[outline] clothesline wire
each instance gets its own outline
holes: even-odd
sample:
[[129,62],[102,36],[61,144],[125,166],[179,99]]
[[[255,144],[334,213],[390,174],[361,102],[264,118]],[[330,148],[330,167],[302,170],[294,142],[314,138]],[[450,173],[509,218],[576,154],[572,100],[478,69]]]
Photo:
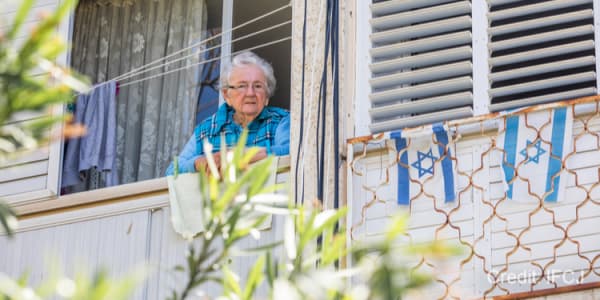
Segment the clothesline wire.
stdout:
[[[195,57],[196,55],[199,57],[203,54],[207,52],[218,48],[224,45],[222,42],[221,44],[211,47],[199,52],[200,53],[194,52],[179,58],[172,60],[170,60],[164,63],[150,68],[144,69],[134,73],[128,72],[130,75],[120,78],[116,81],[123,81],[139,75],[153,70],[158,69],[171,64],[187,59],[190,57]],[[253,32],[244,36],[239,37],[225,44],[232,44],[236,42],[265,32],[277,28],[282,27],[293,22],[289,20],[284,22],[277,24],[261,30]]]
[[[194,67],[214,61],[222,59],[220,57],[205,60],[179,68],[167,71],[157,74],[125,83],[120,85],[120,87],[123,87],[134,84],[139,82],[156,78],[172,73],[181,71],[189,68]],[[272,41],[255,46],[240,50],[224,56],[222,57],[229,57],[233,55],[244,51],[257,49],[260,48],[276,44],[287,40],[291,40],[291,35],[284,38]]]
[[137,72],[143,69],[167,59],[176,55],[194,48],[206,43],[221,36],[226,33],[229,33],[269,16],[285,9],[292,6],[290,1],[288,4],[250,20],[232,28],[213,36],[198,42],[180,50],[174,52],[164,57],[158,59],[147,64],[120,75],[110,80],[118,81],[122,78],[129,75],[129,74]]

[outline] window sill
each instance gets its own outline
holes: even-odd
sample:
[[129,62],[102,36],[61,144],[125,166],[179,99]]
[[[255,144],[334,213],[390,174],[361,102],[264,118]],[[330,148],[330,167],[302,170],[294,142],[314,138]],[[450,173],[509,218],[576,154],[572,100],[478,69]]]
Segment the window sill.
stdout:
[[[127,206],[131,208],[142,208],[163,207],[168,205],[168,189],[166,177],[149,180],[83,192],[43,200],[14,207],[20,219],[26,219],[41,215],[58,213],[73,209],[86,208],[108,204],[127,202],[131,204]],[[290,167],[290,160],[289,156],[280,157],[277,174],[278,173],[277,182],[283,182],[288,181],[288,174]],[[159,200],[151,201],[151,204],[144,200],[150,198],[155,199],[157,196],[161,196]]]

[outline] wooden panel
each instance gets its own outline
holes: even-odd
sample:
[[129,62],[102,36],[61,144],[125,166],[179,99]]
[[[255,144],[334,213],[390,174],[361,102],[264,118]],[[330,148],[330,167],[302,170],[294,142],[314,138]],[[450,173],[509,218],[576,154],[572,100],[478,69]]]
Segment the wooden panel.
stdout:
[[[16,278],[28,270],[30,283],[34,287],[48,275],[53,262],[56,262],[67,275],[72,277],[81,268],[87,268],[86,272],[92,272],[101,268],[105,268],[111,276],[120,277],[129,274],[138,266],[144,263],[146,257],[149,216],[147,211],[137,212],[61,225],[26,231],[17,233],[14,239],[9,239],[4,236],[0,236],[0,243],[3,255],[0,259],[0,270]],[[133,299],[144,299],[141,288]]]
[[47,174],[48,170],[48,160],[43,160],[39,161],[35,161],[25,164],[15,166],[7,168],[2,168],[0,174],[0,183],[4,183],[20,179],[27,177],[31,177],[43,175]]
[[[19,1],[13,1],[10,0],[6,1],[2,1],[6,3],[2,3],[3,8],[3,12],[9,14],[7,13],[12,13],[17,11],[20,6],[21,2]],[[46,6],[52,4],[58,3],[58,0],[38,0],[34,3],[33,7]]]
[[[40,21],[42,17],[44,12],[51,12],[58,6],[59,0],[37,0],[32,9],[26,18],[24,23],[36,23]],[[12,1],[2,1],[8,3],[2,3],[3,7],[3,11],[0,14],[2,21],[0,24],[0,29],[3,29],[9,26],[13,21],[16,15],[16,13],[21,3],[20,1]],[[24,32],[23,34],[28,34],[28,32]]]
[[38,161],[48,159],[49,151],[48,146],[43,146],[43,147],[35,150],[29,151],[24,151],[20,153],[15,153],[13,157],[9,158],[6,162],[0,164],[0,169],[13,166],[22,164],[33,161]]
[[43,175],[44,176],[38,176],[26,178],[19,180],[4,183],[0,183],[0,196],[5,196],[34,191],[38,190],[45,189],[47,185],[47,176]]

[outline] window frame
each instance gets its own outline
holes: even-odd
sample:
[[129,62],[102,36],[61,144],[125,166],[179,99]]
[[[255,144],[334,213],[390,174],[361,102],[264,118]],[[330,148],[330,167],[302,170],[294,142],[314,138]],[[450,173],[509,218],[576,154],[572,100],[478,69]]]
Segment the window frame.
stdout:
[[[117,199],[127,198],[159,192],[163,193],[168,189],[165,175],[157,178],[80,192],[60,196],[60,189],[64,151],[64,137],[62,137],[63,124],[59,122],[52,127],[51,132],[52,136],[61,136],[61,137],[50,142],[49,147],[47,182],[46,189],[7,196],[2,198],[14,206],[20,214],[29,214],[61,208],[87,204]],[[232,40],[232,34],[230,30],[233,26],[234,0],[223,0],[222,28],[224,32],[229,30],[223,36],[223,40]],[[69,13],[58,29],[59,34],[69,42],[72,41],[75,8]],[[71,58],[71,49],[63,53],[57,61],[61,65],[69,66]],[[55,105],[52,109],[52,114],[57,116],[66,114],[66,105]],[[230,56],[232,51],[231,44],[225,44],[222,48],[221,55],[222,59]],[[284,160],[280,165],[279,169],[289,169],[289,156],[285,156]],[[53,201],[61,199],[61,203],[48,203],[47,199]],[[219,104],[224,103],[221,94]]]

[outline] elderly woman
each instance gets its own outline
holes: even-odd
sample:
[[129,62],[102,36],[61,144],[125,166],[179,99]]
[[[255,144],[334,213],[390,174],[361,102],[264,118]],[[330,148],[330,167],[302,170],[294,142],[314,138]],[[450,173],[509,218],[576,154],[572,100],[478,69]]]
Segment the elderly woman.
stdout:
[[[179,173],[202,171],[206,171],[207,163],[203,146],[203,140],[207,139],[214,147],[213,151],[218,152],[222,135],[226,140],[226,145],[231,146],[236,144],[244,129],[248,128],[248,137],[246,145],[261,147],[259,152],[252,161],[262,159],[271,154],[278,155],[289,155],[289,112],[280,108],[268,106],[269,99],[275,88],[276,82],[271,65],[263,59],[251,52],[243,52],[233,57],[231,63],[224,66],[220,79],[221,89],[225,103],[220,106],[215,114],[200,123],[194,130],[194,134],[187,143],[178,158],[178,165]],[[166,175],[172,175],[175,169],[172,162],[166,171]],[[219,163],[219,155],[215,152],[215,160]]]

